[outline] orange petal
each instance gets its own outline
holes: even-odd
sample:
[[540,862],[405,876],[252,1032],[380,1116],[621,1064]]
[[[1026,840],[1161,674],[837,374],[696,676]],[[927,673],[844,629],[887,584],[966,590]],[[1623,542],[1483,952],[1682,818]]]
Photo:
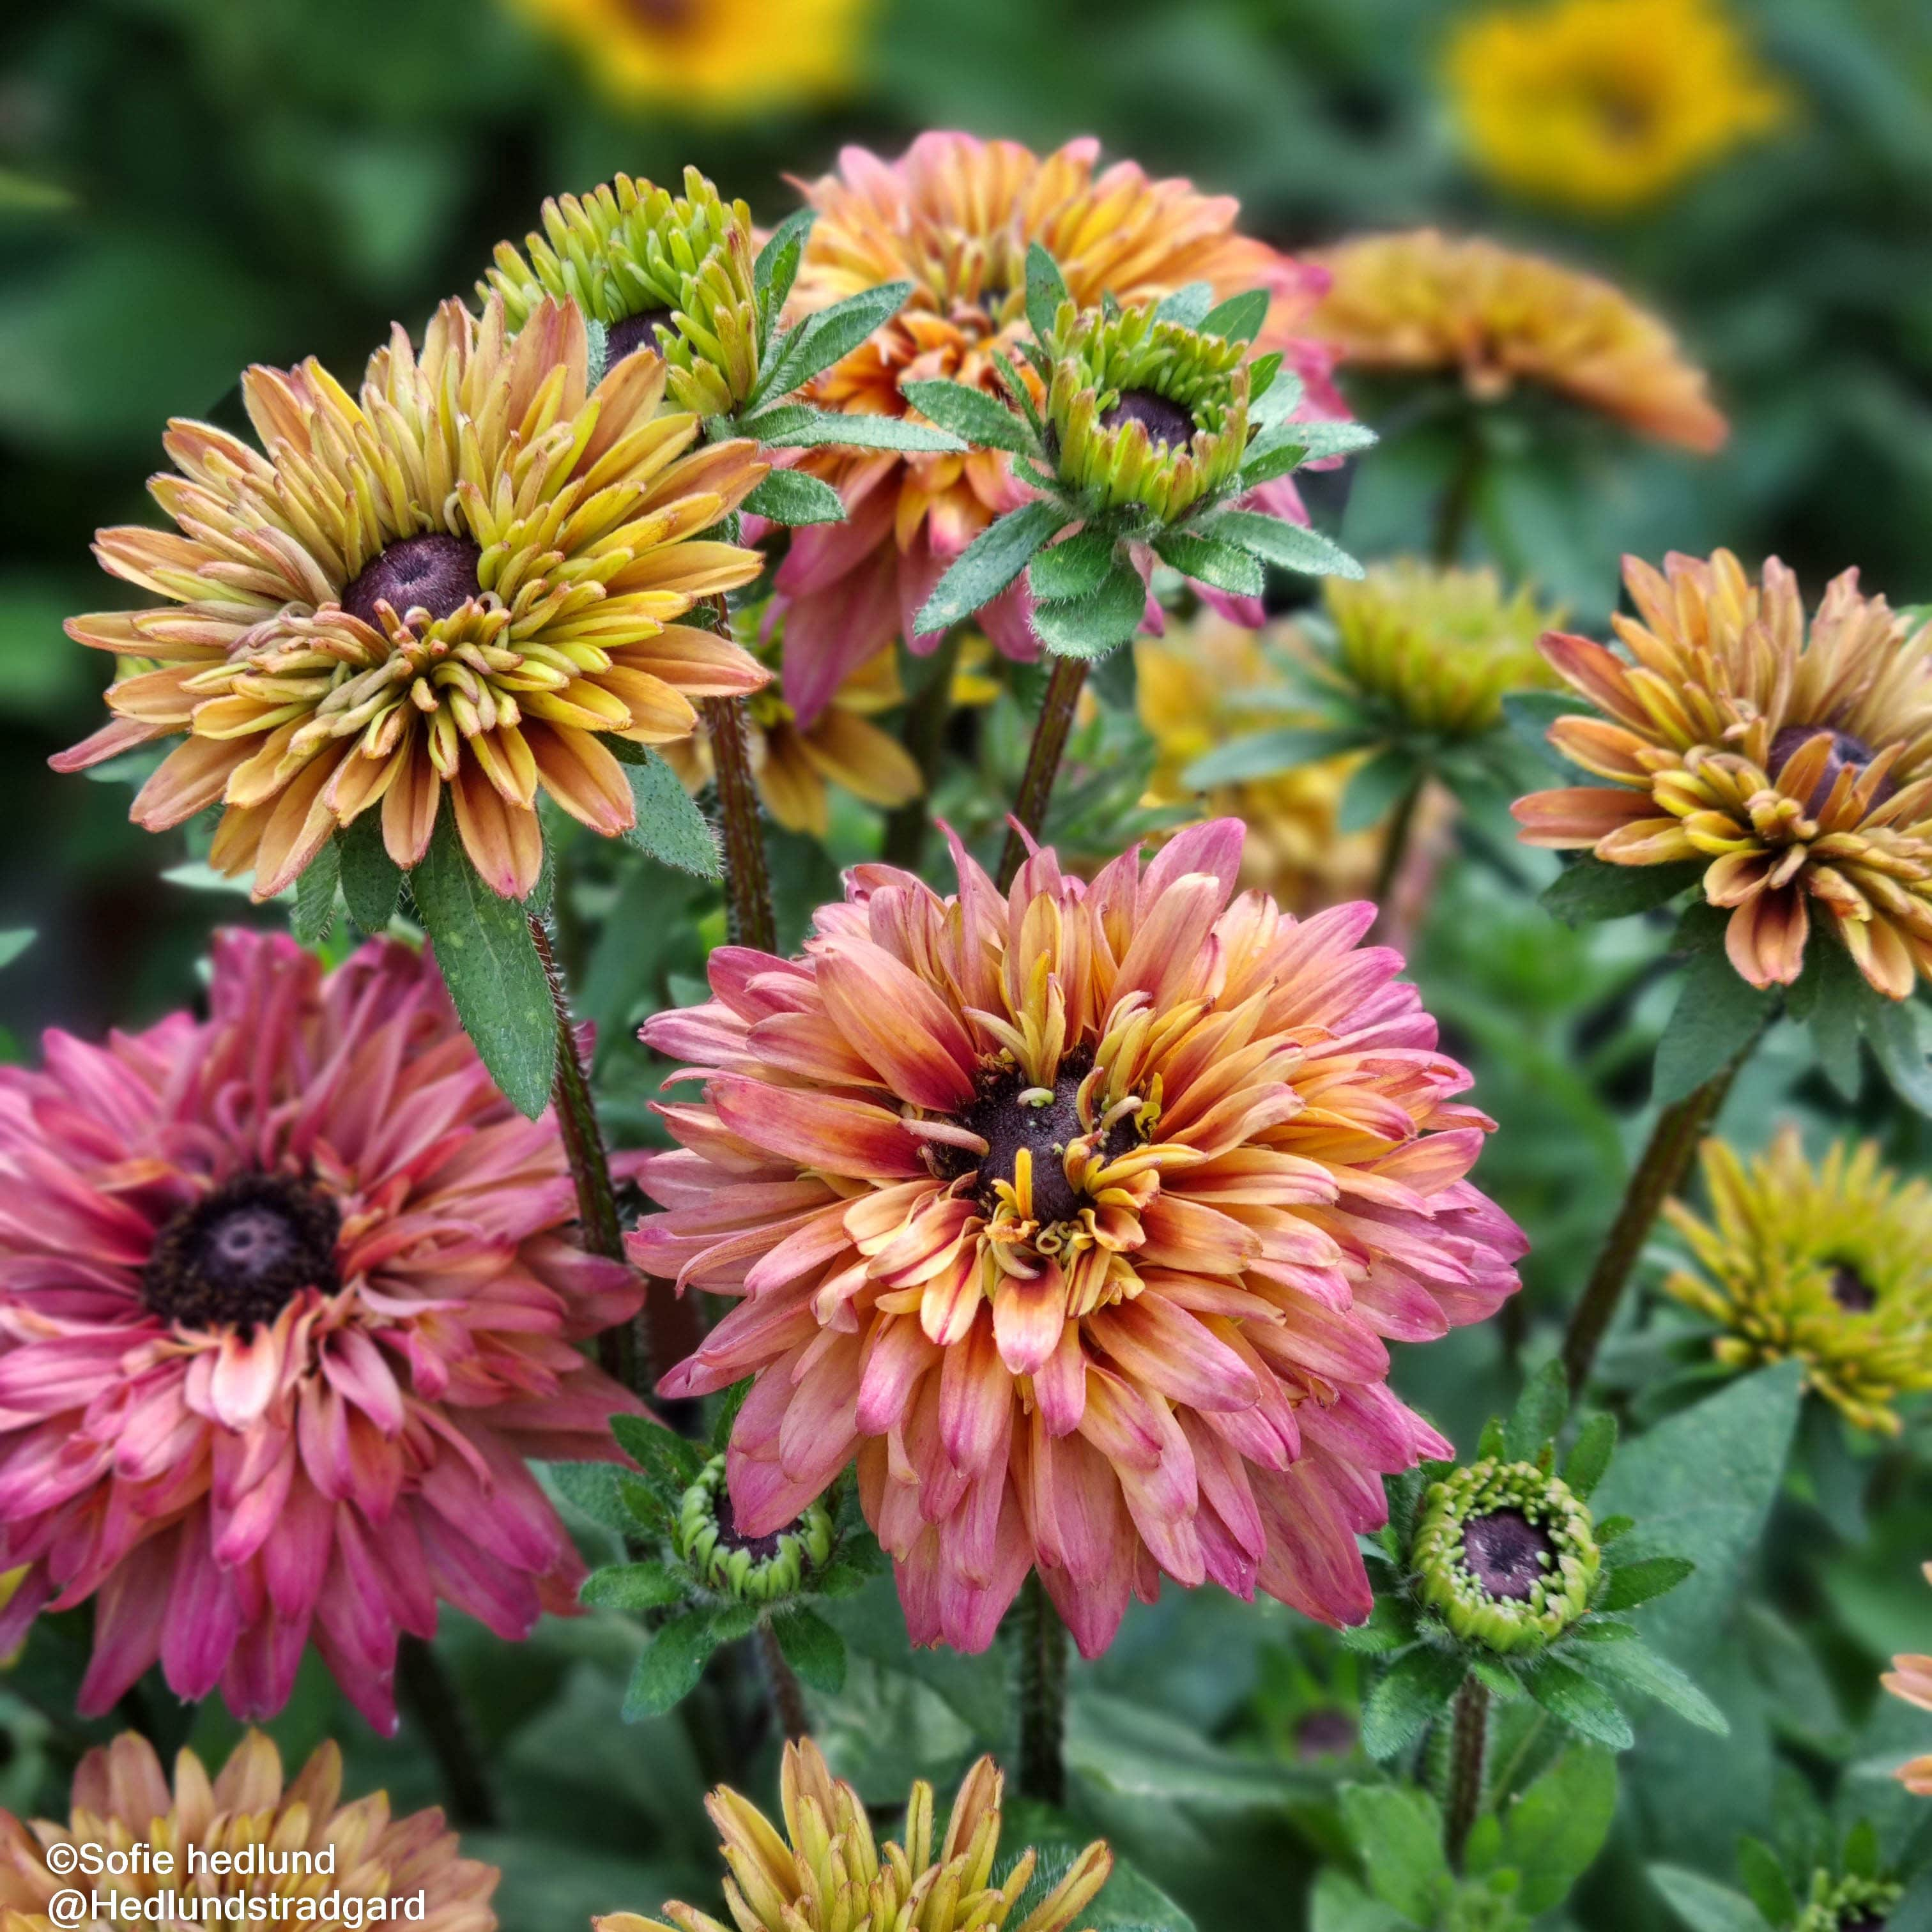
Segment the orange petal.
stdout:
[[465,760],[449,785],[458,832],[466,853],[480,877],[502,898],[524,898],[535,885],[541,870],[543,850],[541,830],[534,811],[522,808],[507,802],[470,760]]

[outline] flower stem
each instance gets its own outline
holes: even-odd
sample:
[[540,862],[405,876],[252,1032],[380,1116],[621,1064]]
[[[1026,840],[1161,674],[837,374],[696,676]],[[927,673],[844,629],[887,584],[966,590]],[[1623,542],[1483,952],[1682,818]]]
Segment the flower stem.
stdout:
[[758,1652],[775,1709],[787,1741],[795,1741],[810,1735],[812,1726],[800,1682],[784,1656],[774,1632],[768,1623],[760,1624],[756,1635]]
[[[1028,833],[1037,839],[1045,820],[1053,787],[1089,666],[1084,658],[1055,656],[1012,815]],[[1025,844],[1018,830],[1010,830],[1002,856],[997,883],[1003,892],[1009,886],[1026,856]]]
[[1445,1850],[1452,1868],[1460,1874],[1468,1839],[1480,1812],[1483,1798],[1487,1744],[1488,1690],[1475,1677],[1466,1678],[1454,1703],[1450,1751],[1448,1801],[1445,1824]]
[[714,697],[704,700],[704,714],[716,775],[724,851],[728,928],[732,943],[768,952],[776,950],[776,936],[760,802],[754,778],[742,700]]
[[1663,1112],[1628,1183],[1622,1199],[1582,1296],[1571,1312],[1561,1354],[1572,1396],[1580,1393],[1586,1382],[1603,1338],[1610,1326],[1640,1252],[1664,1203],[1682,1183],[1700,1137],[1714,1120],[1735,1078],[1763,1034],[1762,1027],[1723,1070]]
[[920,795],[891,812],[886,824],[882,856],[887,862],[915,870],[921,862],[930,824],[931,794],[938,775],[951,706],[952,688],[961,646],[960,633],[956,629],[946,634],[932,660],[928,674],[906,713],[903,736],[905,748],[920,770],[924,782]]
[[1386,928],[1390,922],[1389,902],[1400,876],[1411,844],[1418,809],[1427,779],[1427,771],[1419,765],[1396,802],[1385,832],[1371,897],[1378,908],[1377,926]]
[[439,1766],[446,1793],[449,1822],[460,1828],[489,1828],[499,1820],[496,1798],[482,1763],[479,1744],[456,1685],[429,1642],[406,1633],[400,1639],[396,1662],[396,1683],[400,1697],[422,1732]]
[[1064,1804],[1066,1785],[1064,1750],[1067,1660],[1066,1629],[1036,1573],[1029,1574],[1019,1599],[1020,1689],[1019,1788],[1022,1796],[1057,1807]]
[[1449,568],[1459,560],[1487,455],[1484,436],[1473,411],[1466,416],[1459,448],[1435,515],[1432,544],[1432,560],[1439,568]]

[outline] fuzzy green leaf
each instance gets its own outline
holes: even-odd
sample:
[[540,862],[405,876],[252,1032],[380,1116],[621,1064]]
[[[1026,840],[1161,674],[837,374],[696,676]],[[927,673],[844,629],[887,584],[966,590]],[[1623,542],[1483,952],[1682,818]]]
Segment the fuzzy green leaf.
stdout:
[[897,281],[866,290],[806,318],[778,340],[749,400],[755,407],[771,398],[793,392],[856,348],[902,307],[913,289],[910,281]]
[[634,1528],[633,1520],[620,1494],[620,1470],[610,1462],[560,1462],[547,1466],[549,1481],[569,1504],[603,1528],[623,1534]]
[[1768,1924],[1779,1927],[1787,1925],[1798,1916],[1799,1901],[1778,1856],[1760,1839],[1747,1835],[1739,1841],[1737,1856],[1738,1871],[1754,1905]]
[[334,922],[340,868],[339,838],[332,838],[326,842],[298,878],[295,907],[291,922],[292,934],[300,945],[313,948],[326,938]]
[[668,1606],[682,1600],[687,1592],[687,1581],[660,1561],[644,1561],[608,1567],[593,1571],[585,1580],[580,1591],[580,1601],[586,1606],[633,1612]]
[[1618,1785],[1614,1760],[1606,1752],[1573,1745],[1508,1809],[1502,1819],[1502,1859],[1521,1874],[1517,1901],[1526,1912],[1537,1915],[1558,1904],[1596,1858],[1609,1832],[1616,1807]]
[[1345,1785],[1339,1794],[1342,1816],[1376,1898],[1419,1924],[1434,1924],[1438,1903],[1452,1882],[1442,1843],[1441,1815],[1433,1800],[1425,1792],[1396,1786]]
[[946,430],[899,417],[870,413],[847,414],[823,410],[807,404],[785,403],[769,407],[740,420],[740,428],[766,446],[776,448],[807,448],[827,446],[888,449],[913,453],[962,453],[967,446]]
[[1571,1652],[1594,1679],[1609,1679],[1616,1684],[1649,1696],[1698,1726],[1720,1736],[1727,1735],[1731,1726],[1724,1713],[1685,1673],[1639,1640],[1597,1644]]
[[[1524,1679],[1530,1696],[1550,1714],[1588,1739],[1619,1751],[1628,1749],[1635,1740],[1629,1722],[1607,1690],[1557,1657],[1543,1655]],[[1606,1646],[1606,1651],[1624,1646]]]
[[1689,1869],[1657,1862],[1646,1868],[1652,1883],[1690,1932],[1766,1932],[1766,1924],[1750,1900],[1735,1891]]
[[1646,911],[1664,904],[1698,884],[1705,868],[1702,861],[1642,866],[1614,865],[1586,854],[1570,863],[1541,893],[1539,902],[1554,916],[1573,927]]
[[1737,973],[1726,953],[1720,950],[1698,953],[1684,970],[1678,998],[1655,1052],[1652,1097],[1659,1105],[1673,1104],[1723,1072],[1756,1037],[1776,1010],[1777,994],[1754,988]]
[[1222,512],[1199,524],[1201,532],[1238,544],[1270,563],[1311,575],[1335,575],[1359,580],[1364,574],[1363,566],[1330,539],[1311,529],[1256,512],[1233,510]]
[[746,1634],[756,1619],[750,1607],[733,1605],[718,1610],[696,1610],[674,1618],[660,1627],[638,1660],[622,1703],[622,1716],[627,1723],[673,1709],[695,1688],[711,1655],[723,1642]]
[[1659,1556],[1637,1560],[1616,1568],[1611,1573],[1598,1607],[1608,1613],[1634,1607],[1667,1592],[1694,1573],[1696,1564],[1688,1559],[1673,1556]]
[[636,811],[636,823],[626,836],[626,842],[669,866],[698,878],[716,878],[721,875],[721,860],[716,832],[673,770],[661,757],[646,750],[644,760],[626,758],[626,766]]
[[1096,592],[1113,572],[1116,546],[1112,538],[1097,532],[1084,530],[1037,551],[1028,566],[1028,585],[1036,600],[1052,601],[1082,597]]
[[1078,598],[1036,602],[1032,618],[1034,628],[1048,650],[1060,656],[1090,658],[1098,657],[1131,640],[1142,626],[1146,606],[1146,587],[1132,566],[1117,562],[1095,592]]
[[771,1629],[787,1661],[808,1687],[828,1695],[836,1695],[844,1689],[848,1671],[848,1652],[843,1637],[811,1609],[800,1606],[779,1612],[772,1618]]
[[999,449],[1018,454],[1033,454],[1037,446],[1024,419],[982,390],[953,381],[930,380],[902,382],[900,391],[908,401],[935,424],[974,446]]
[[845,520],[844,506],[836,490],[820,479],[800,470],[773,468],[744,500],[744,510],[789,528],[834,524]]
[[1260,429],[1271,429],[1286,422],[1303,399],[1306,388],[1298,374],[1282,368],[1279,352],[1256,359],[1251,364],[1250,422]]
[[1264,586],[1264,574],[1259,562],[1246,551],[1234,545],[1187,530],[1167,530],[1155,538],[1154,547],[1158,556],[1184,576],[1235,596],[1259,597]]
[[1369,1755],[1381,1761],[1392,1758],[1412,1744],[1447,1707],[1461,1686],[1466,1672],[1462,1658],[1456,1653],[1421,1646],[1400,1658],[1378,1681],[1364,1705],[1360,1742]]
[[1317,420],[1296,422],[1288,426],[1306,451],[1305,460],[1311,462],[1335,456],[1354,454],[1375,446],[1380,440],[1378,433],[1365,424],[1352,421]]
[[1530,1462],[1560,1430],[1569,1410],[1568,1387],[1562,1363],[1552,1358],[1528,1380],[1505,1426],[1503,1454],[1511,1461]]
[[1895,1001],[1868,988],[1868,996],[1860,1012],[1863,1030],[1882,1071],[1897,1095],[1919,1113],[1932,1115],[1932,1070],[1918,1023],[1919,1006],[1915,998]]
[[1593,1416],[1583,1424],[1562,1467],[1562,1480],[1580,1498],[1587,1498],[1602,1480],[1614,1455],[1618,1432],[1616,1418],[1606,1412]]
[[1044,247],[1036,241],[1028,247],[1026,264],[1025,305],[1029,326],[1036,340],[1043,346],[1051,340],[1060,307],[1071,298],[1058,265]]
[[620,1414],[611,1418],[611,1430],[619,1444],[659,1490],[666,1496],[681,1496],[701,1474],[706,1458],[695,1444],[648,1417]]
[[1155,312],[1156,320],[1196,330],[1203,329],[1207,318],[1215,306],[1213,285],[1204,280],[1190,283],[1172,292],[1158,303]]
[[461,847],[451,808],[441,812],[428,851],[412,874],[412,891],[459,1018],[499,1088],[518,1110],[534,1120],[549,1102],[556,1046],[556,1021],[548,983],[521,904],[499,897],[475,872]]
[[817,210],[808,207],[796,210],[776,228],[753,262],[753,287],[764,337],[769,344],[778,317],[791,292],[808,236],[817,218]]
[[1202,333],[1216,335],[1232,342],[1245,344],[1252,341],[1265,323],[1271,299],[1268,290],[1258,288],[1230,298],[1208,310],[1197,326]]
[[1318,1873],[1310,1901],[1309,1932],[1412,1932],[1414,1922],[1362,1890],[1356,1882],[1334,1867],[1325,1867]]
[[389,856],[382,840],[380,811],[365,811],[337,836],[339,881],[351,920],[364,933],[382,932],[395,913],[402,883],[403,873]]
[[1808,1024],[1814,1048],[1827,1078],[1844,1100],[1857,1101],[1863,1085],[1861,1050],[1862,1016],[1866,999],[1876,997],[1844,949],[1838,944],[1814,944],[1808,949],[1807,980],[1816,976],[1816,984],[1811,990]]
[[914,620],[920,634],[944,630],[962,621],[997,596],[1018,578],[1030,560],[1070,520],[1065,512],[1052,502],[1037,500],[1004,515],[982,531],[946,570]]

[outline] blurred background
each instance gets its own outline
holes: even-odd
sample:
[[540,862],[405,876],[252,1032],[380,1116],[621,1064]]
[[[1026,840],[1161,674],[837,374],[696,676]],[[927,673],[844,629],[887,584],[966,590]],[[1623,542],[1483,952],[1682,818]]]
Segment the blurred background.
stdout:
[[[1242,200],[1244,227],[1293,250],[1421,224],[1492,238],[1606,277],[1669,323],[1732,424],[1722,451],[1700,457],[1531,398],[1493,431],[1472,540],[1507,576],[1597,629],[1615,604],[1620,552],[1780,554],[1813,596],[1848,565],[1900,604],[1932,598],[1932,11],[1920,0],[13,0],[0,20],[0,1012],[14,1057],[46,1025],[136,1024],[190,998],[206,930],[220,920],[282,918],[214,884],[178,835],[156,841],[128,826],[125,784],[55,778],[45,758],[94,727],[108,665],[63,638],[62,616],[119,602],[87,554],[95,526],[152,518],[142,490],[171,414],[237,422],[237,371],[314,354],[350,378],[393,319],[418,330],[439,298],[470,290],[494,243],[532,226],[542,198],[626,171],[672,182],[692,160],[770,222],[852,141],[891,154],[934,125],[1052,147],[1073,136]],[[1413,951],[1427,998],[1502,1123],[1480,1178],[1537,1237],[1530,1298],[1547,1309],[1610,1214],[1666,998],[1654,925],[1568,931],[1487,866],[1448,863]],[[1172,1593],[1109,1657],[1074,1759],[1091,1802],[1174,1801],[1136,1850],[1213,1925],[1278,1907],[1282,1786],[1195,1740],[1214,1735],[1290,1767],[1336,1748],[1321,1726],[1353,1706],[1354,1661],[1276,1614]],[[709,1843],[682,1743],[641,1754],[609,1724],[605,1628],[551,1625],[510,1665],[482,1644],[458,1660],[490,1682],[489,1737],[518,1758],[521,1828],[575,1839],[570,1858],[510,1863],[508,1924],[571,1923],[561,1898],[612,1902],[587,1872],[640,1832],[657,1874],[688,1870]],[[1878,1550],[1838,1545],[1827,1564],[1786,1557],[1787,1601],[1820,1640],[1778,1704],[1781,1735],[1845,1761],[1880,1658],[1924,1645],[1912,1553],[1932,1546],[1932,1496],[1913,1493]],[[578,986],[611,1041],[702,967],[698,889],[640,872]],[[1352,402],[1389,434],[1357,478],[1340,534],[1361,556],[1414,545],[1444,482],[1442,444],[1380,416],[1380,395],[1343,374]],[[1748,1821],[1756,1789],[1658,1741],[1648,1803],[1666,1850],[1726,1868],[1736,1821],[1698,1810],[1722,1798]],[[910,1725],[931,1745],[972,1693],[965,1666],[926,1682],[860,1671],[840,1717],[884,1789],[902,1768],[878,1760]],[[1502,1391],[1497,1339],[1484,1329],[1432,1350],[1428,1404],[1464,1442]],[[832,885],[824,851],[790,836],[777,845],[782,914],[792,934]],[[1737,1104],[1748,1117],[1798,1076],[1774,1042]],[[344,1722],[321,1688],[277,1729],[302,1744]],[[629,1049],[611,1113],[623,1130],[641,1124],[644,1069]],[[1798,1671],[1782,1625],[1760,1632],[1768,1672]],[[1600,1891],[1592,1923],[1642,1923],[1616,1887]],[[423,1769],[390,1756],[383,1772],[419,1802]],[[1160,1710],[1140,1705],[1156,1658]]]

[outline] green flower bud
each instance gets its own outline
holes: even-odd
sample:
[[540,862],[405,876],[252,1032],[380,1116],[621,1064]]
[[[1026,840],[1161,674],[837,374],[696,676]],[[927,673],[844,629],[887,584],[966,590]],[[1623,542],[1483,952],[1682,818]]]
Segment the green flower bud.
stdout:
[[1590,1514],[1562,1481],[1531,1464],[1486,1460],[1458,1470],[1430,1488],[1414,1541],[1414,1559],[1423,1598],[1458,1636],[1503,1654],[1539,1648],[1570,1627],[1586,1610],[1600,1562]]
[[1244,345],[1155,319],[1154,305],[1148,302],[1111,314],[1062,308],[1049,350],[1054,362],[1044,410],[1060,482],[1070,493],[1090,501],[1096,512],[1138,509],[1162,524],[1172,524],[1202,498],[1228,488],[1240,469],[1248,437],[1249,377]]
[[785,1531],[754,1538],[743,1538],[736,1530],[725,1479],[725,1457],[714,1456],[682,1497],[674,1538],[678,1552],[703,1585],[721,1595],[750,1603],[766,1604],[800,1591],[810,1571],[826,1562],[831,1553],[834,1534],[832,1519],[821,1503],[814,1503]]
[[1805,1906],[1792,1927],[1791,1932],[1882,1932],[1903,1894],[1902,1886],[1874,1879],[1851,1876],[1835,1880],[1828,1871],[1820,1870],[1814,1874]]

